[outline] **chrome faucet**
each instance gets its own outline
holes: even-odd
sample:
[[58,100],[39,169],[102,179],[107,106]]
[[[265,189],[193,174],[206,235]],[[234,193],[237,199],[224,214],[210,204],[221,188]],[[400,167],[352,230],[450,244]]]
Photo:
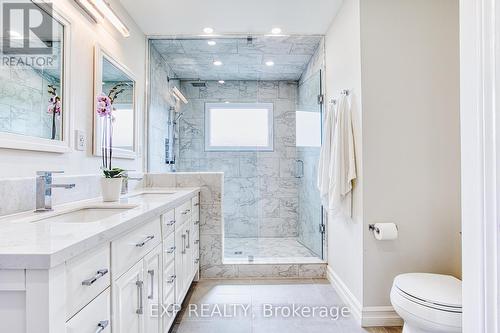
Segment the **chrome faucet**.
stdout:
[[36,171],[36,208],[35,212],[44,212],[52,210],[52,188],[59,188],[70,189],[75,187],[75,184],[52,184],[52,174],[57,173],[64,173],[64,171]]
[[127,194],[129,189],[129,186],[128,181],[131,180],[135,180],[139,181],[143,179],[144,178],[129,177],[128,175],[128,171],[134,171],[132,170],[126,170],[125,172],[124,170],[122,181],[121,194]]

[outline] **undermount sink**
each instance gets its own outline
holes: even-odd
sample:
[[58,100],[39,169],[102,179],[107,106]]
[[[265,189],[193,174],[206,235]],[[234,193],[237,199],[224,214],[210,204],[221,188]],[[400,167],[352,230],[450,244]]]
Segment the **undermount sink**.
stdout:
[[38,219],[33,222],[37,222],[44,221],[54,223],[91,223],[98,222],[105,219],[125,212],[136,207],[129,205],[130,206],[116,207],[87,207],[74,211],[44,218]]

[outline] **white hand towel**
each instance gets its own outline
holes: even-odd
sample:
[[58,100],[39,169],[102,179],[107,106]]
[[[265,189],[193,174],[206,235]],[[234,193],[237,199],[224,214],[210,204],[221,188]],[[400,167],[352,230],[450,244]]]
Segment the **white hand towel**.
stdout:
[[324,118],[323,137],[318,166],[317,179],[317,186],[319,190],[322,203],[326,210],[329,206],[329,202],[328,198],[330,189],[330,165],[333,143],[333,133],[335,124],[336,104],[331,104],[329,105]]
[[346,95],[341,95],[338,101],[336,122],[335,123],[335,128],[333,132],[333,143],[329,171],[330,182],[328,199],[329,203],[328,207],[334,214],[344,207],[349,207],[349,215],[351,215],[351,203],[343,203],[345,199],[351,200],[352,183],[356,176],[355,154],[354,143],[354,137],[350,104]]

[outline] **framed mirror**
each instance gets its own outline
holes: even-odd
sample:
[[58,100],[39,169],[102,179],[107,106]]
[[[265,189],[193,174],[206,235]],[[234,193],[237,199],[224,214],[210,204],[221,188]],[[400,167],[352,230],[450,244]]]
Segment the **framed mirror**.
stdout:
[[[138,142],[136,87],[136,79],[130,70],[110,56],[102,47],[96,46],[94,59],[95,77],[94,96],[96,97],[102,94],[108,96],[112,100],[111,109],[112,137],[113,157],[133,159],[137,158]],[[98,116],[96,109],[97,100],[94,98],[94,106],[93,110],[94,118],[93,153],[97,156],[102,156],[102,139],[103,117]]]
[[[70,23],[51,6],[38,3],[9,3],[13,8],[4,8],[4,16],[10,17],[10,25],[6,35],[0,38],[2,61],[0,65],[0,148],[6,148],[39,151],[57,152],[62,153],[70,150],[69,125],[69,71]],[[15,12],[23,11],[40,24],[37,28],[32,31],[23,26],[23,20],[16,19]]]

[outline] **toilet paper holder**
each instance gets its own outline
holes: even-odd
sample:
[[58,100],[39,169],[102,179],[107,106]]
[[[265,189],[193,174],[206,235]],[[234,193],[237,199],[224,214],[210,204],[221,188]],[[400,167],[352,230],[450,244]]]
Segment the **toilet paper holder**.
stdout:
[[[368,225],[369,231],[376,232],[378,235],[380,232],[380,231],[376,226],[375,228],[375,224],[370,224]],[[396,224],[396,228],[399,229],[397,225]]]

